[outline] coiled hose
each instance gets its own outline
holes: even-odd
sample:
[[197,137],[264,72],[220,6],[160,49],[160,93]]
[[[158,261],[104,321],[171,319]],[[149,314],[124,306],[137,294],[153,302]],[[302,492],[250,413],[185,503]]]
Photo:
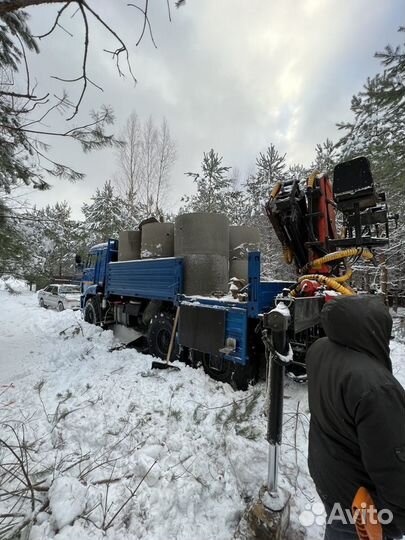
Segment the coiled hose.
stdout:
[[[290,294],[295,297],[299,291],[301,287],[301,283],[305,280],[313,280],[318,282],[343,295],[348,296],[355,295],[354,291],[345,286],[337,281],[336,278],[330,277],[325,276],[321,274],[309,274],[300,277],[297,286],[292,290]],[[341,279],[346,276],[342,276],[337,279]],[[348,274],[352,272],[349,270]]]
[[370,260],[374,258],[374,254],[370,250],[363,248],[351,248],[340,251],[330,253],[320,258],[316,259],[311,263],[311,267],[319,267],[330,262],[350,257],[360,256],[367,260]]

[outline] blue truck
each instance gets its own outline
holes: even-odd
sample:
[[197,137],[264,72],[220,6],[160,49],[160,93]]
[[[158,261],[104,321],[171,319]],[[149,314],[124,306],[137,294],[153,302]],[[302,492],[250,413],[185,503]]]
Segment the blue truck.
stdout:
[[81,288],[81,308],[86,322],[108,328],[126,327],[133,330],[146,342],[146,351],[156,357],[166,359],[175,319],[176,312],[180,311],[176,331],[176,340],[171,359],[177,358],[193,366],[203,365],[206,372],[214,379],[229,383],[239,389],[245,389],[250,381],[256,378],[264,358],[264,349],[258,324],[260,315],[270,310],[274,305],[276,296],[292,283],[281,281],[262,281],[260,277],[260,252],[250,252],[248,256],[248,284],[242,301],[227,296],[220,298],[183,295],[183,259],[179,257],[118,261],[118,240],[109,240],[91,248],[84,266]]

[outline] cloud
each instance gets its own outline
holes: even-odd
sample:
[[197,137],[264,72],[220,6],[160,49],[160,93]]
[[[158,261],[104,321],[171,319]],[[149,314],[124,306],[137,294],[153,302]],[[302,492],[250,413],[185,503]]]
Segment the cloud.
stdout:
[[[172,11],[172,24],[168,20],[165,1],[155,0],[151,19],[158,49],[154,48],[146,34],[140,47],[135,47],[141,22],[137,12],[116,1],[100,3],[99,11],[130,45],[134,71],[138,80],[136,88],[129,79],[118,78],[113,61],[102,50],[111,44],[102,28],[93,21],[90,28],[91,50],[90,77],[104,87],[102,94],[91,87],[81,110],[105,103],[113,105],[119,129],[133,109],[144,119],[151,114],[158,120],[165,115],[178,145],[178,159],[172,177],[171,202],[174,208],[183,193],[192,190],[192,183],[183,172],[198,170],[203,153],[212,147],[224,156],[224,164],[239,168],[243,174],[251,167],[257,154],[273,141],[294,162],[310,163],[315,145],[327,138],[337,138],[335,123],[349,116],[350,97],[359,90],[366,77],[378,71],[378,62],[372,58],[375,51],[398,41],[396,32],[402,3],[383,3],[378,0],[358,0],[349,4],[338,0],[287,0],[281,1],[243,0],[189,0],[184,8]],[[114,174],[118,165],[112,151],[103,151],[84,156],[77,147],[58,140],[54,145],[55,155],[87,173],[87,179],[76,186],[56,180],[51,193],[34,195],[32,200],[41,203],[65,199],[71,203],[76,216],[80,216],[80,207],[103,182]],[[76,76],[80,70],[82,34],[80,18],[66,18],[65,26],[76,36],[70,39],[61,29],[42,45],[42,55],[34,61],[44,87],[49,83],[49,74]],[[46,28],[54,11],[48,7],[32,9],[32,28]]]

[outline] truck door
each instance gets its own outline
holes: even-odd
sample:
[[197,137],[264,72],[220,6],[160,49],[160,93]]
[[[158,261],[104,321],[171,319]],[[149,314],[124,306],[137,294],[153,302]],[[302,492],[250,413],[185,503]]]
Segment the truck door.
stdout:
[[103,249],[105,250],[101,250],[97,251],[94,276],[94,283],[100,285],[98,286],[103,286],[104,284],[105,265],[107,249]]
[[94,284],[96,258],[96,254],[89,254],[86,263],[85,267],[83,271],[82,284],[82,294],[85,293],[86,289]]

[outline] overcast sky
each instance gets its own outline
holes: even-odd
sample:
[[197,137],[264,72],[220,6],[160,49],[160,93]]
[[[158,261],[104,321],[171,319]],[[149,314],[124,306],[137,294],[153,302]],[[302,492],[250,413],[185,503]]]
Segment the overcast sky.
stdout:
[[[153,47],[147,34],[139,47],[135,47],[141,28],[142,19],[139,13],[121,0],[88,0],[129,46],[134,73],[138,81],[136,87],[129,78],[120,78],[111,59],[102,49],[114,47],[114,42],[96,22],[90,19],[90,44],[89,77],[103,87],[103,93],[90,87],[81,109],[81,119],[85,120],[87,111],[104,103],[113,106],[116,118],[115,131],[119,132],[132,110],[143,119],[151,115],[158,121],[165,116],[177,144],[178,158],[171,178],[170,203],[173,209],[178,205],[181,195],[193,191],[192,182],[183,172],[198,170],[203,153],[212,147],[224,157],[224,164],[238,168],[243,176],[253,169],[256,155],[272,142],[288,157],[289,162],[309,164],[313,158],[315,145],[329,138],[337,139],[336,122],[350,119],[350,97],[360,90],[367,77],[379,72],[379,63],[372,55],[388,43],[399,44],[398,27],[404,24],[405,0],[187,0],[185,7],[172,10],[172,22],[168,20],[166,0],[152,0],[151,22],[158,48]],[[52,191],[43,194],[29,192],[30,203],[40,205],[66,199],[73,208],[74,217],[81,218],[80,208],[107,179],[112,178],[117,170],[117,160],[113,151],[105,150],[83,155],[77,145],[63,141],[53,141],[52,156],[86,173],[86,179],[76,184],[54,179]],[[32,68],[43,90],[60,91],[60,87],[49,76],[73,77],[80,75],[83,35],[79,14],[72,18],[73,9],[60,22],[74,37],[59,29],[41,44],[41,56],[32,60]],[[30,9],[32,30],[36,34],[47,31],[57,10],[50,5]],[[66,88],[73,97],[81,89],[77,84]]]

